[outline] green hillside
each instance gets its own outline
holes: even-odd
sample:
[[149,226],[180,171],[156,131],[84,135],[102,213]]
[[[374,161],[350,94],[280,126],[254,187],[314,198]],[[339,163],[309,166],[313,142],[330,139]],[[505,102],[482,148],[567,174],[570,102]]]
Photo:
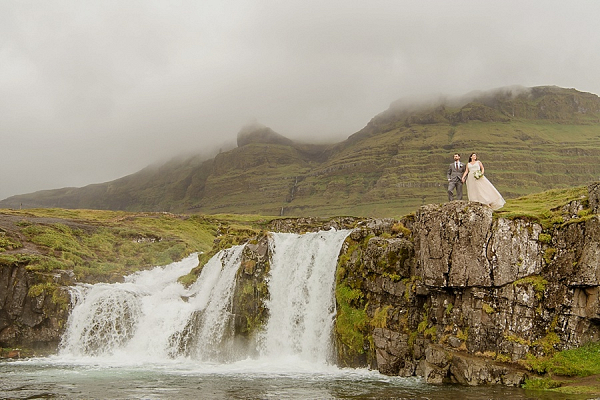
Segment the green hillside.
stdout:
[[538,87],[529,89],[501,89],[494,92],[468,95],[461,100],[448,101],[426,106],[410,106],[395,104],[372,120],[361,130],[342,142],[328,146],[297,144],[266,128],[257,128],[254,134],[245,130],[237,148],[219,154],[212,160],[202,160],[197,157],[173,161],[159,167],[149,167],[135,174],[111,182],[84,187],[53,190],[12,197],[0,202],[0,207],[52,207],[106,209],[133,211],[161,211],[203,213],[235,213],[271,215],[315,216],[350,215],[373,216],[399,216],[412,212],[421,204],[446,202],[446,171],[454,153],[460,152],[465,163],[470,153],[476,151],[486,168],[486,175],[507,199],[551,189],[584,185],[600,179],[600,99],[594,94],[555,87]]

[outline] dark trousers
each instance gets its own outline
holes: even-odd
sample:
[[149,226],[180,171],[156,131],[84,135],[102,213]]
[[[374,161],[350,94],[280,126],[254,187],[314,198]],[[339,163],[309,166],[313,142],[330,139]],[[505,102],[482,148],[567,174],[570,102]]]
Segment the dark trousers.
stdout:
[[449,201],[453,201],[455,199],[454,196],[454,191],[456,188],[456,199],[458,200],[462,200],[462,193],[463,185],[462,181],[458,180],[453,180],[449,182],[448,189],[448,197]]

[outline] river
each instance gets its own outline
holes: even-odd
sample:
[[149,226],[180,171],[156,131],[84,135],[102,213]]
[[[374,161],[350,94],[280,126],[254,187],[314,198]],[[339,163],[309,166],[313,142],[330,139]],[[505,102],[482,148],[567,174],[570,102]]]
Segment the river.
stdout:
[[50,357],[0,362],[0,399],[318,399],[585,399],[585,396],[570,396],[498,386],[470,387],[454,385],[431,385],[418,378],[406,378],[387,376],[365,369],[338,368],[333,362],[332,329],[335,320],[334,281],[337,256],[348,231],[330,231],[302,235],[273,234],[268,306],[270,313],[269,320],[251,355],[235,348],[230,337],[231,299],[242,250],[242,246],[235,246],[218,254],[205,265],[197,282],[187,289],[176,280],[197,265],[197,254],[179,262],[130,275],[120,284],[78,285],[72,288],[73,307],[58,354]]

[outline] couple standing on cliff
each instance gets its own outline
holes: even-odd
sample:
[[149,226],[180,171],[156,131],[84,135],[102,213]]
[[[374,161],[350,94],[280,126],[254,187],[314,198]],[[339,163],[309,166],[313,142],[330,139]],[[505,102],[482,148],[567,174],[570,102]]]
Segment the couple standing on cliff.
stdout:
[[482,163],[478,159],[475,152],[470,155],[468,164],[464,164],[460,162],[460,154],[456,153],[454,156],[454,161],[449,167],[447,173],[448,183],[448,197],[449,201],[455,200],[454,191],[456,189],[456,200],[462,200],[462,185],[466,182],[469,201],[479,202],[488,205],[494,210],[500,209],[506,202],[498,191],[484,175],[484,168]]

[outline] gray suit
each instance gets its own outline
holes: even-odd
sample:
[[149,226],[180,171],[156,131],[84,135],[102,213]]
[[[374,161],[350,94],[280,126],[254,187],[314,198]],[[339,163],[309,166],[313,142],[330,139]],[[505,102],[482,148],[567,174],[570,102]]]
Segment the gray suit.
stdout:
[[449,167],[447,173],[448,183],[448,197],[449,201],[454,201],[454,194],[453,192],[456,187],[456,200],[462,200],[462,187],[463,189],[462,177],[464,173],[466,168],[465,164],[459,163],[458,170],[456,167],[454,161]]

